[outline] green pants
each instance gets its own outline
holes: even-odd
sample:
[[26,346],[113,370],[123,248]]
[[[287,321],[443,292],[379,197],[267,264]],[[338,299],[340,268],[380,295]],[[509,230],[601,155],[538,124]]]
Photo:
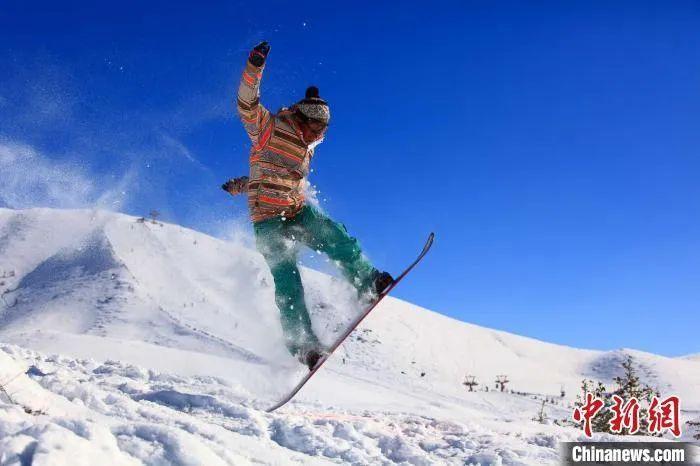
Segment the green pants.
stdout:
[[257,248],[266,260],[275,282],[275,299],[280,312],[286,345],[290,352],[295,355],[305,348],[321,346],[312,330],[309,315],[305,304],[303,287],[297,264],[297,254],[300,246],[305,245],[314,250],[321,251],[338,264],[343,274],[360,293],[366,293],[371,287],[376,271],[363,255],[356,239],[349,236],[344,226],[331,220],[318,210],[307,205],[293,218],[284,219],[277,217],[255,223],[254,228]]

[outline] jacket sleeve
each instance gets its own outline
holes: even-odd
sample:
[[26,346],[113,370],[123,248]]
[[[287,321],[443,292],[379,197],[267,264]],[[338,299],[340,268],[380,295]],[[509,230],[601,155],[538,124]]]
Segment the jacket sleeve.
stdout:
[[242,74],[239,86],[237,100],[237,110],[245,129],[251,140],[255,143],[257,142],[262,128],[264,128],[270,118],[270,113],[260,102],[260,97],[259,92],[261,79],[264,66],[258,68],[246,60],[246,66]]

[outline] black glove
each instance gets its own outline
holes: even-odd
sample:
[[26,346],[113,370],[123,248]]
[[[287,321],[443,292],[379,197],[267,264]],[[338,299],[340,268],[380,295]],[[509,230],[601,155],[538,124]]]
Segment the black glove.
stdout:
[[232,195],[236,195],[248,192],[248,178],[249,177],[245,176],[237,178],[229,180],[223,184],[222,184],[221,188]]
[[263,66],[268,55],[270,50],[270,46],[267,41],[263,41],[256,45],[252,50],[249,55],[249,59],[250,63],[257,67]]

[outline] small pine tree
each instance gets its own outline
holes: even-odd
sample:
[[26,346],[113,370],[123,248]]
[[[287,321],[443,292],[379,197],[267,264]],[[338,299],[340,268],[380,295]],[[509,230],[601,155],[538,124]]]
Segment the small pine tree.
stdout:
[[[618,376],[614,379],[619,388],[613,393],[627,401],[633,397],[637,399],[640,404],[639,414],[640,428],[637,435],[648,435],[648,408],[654,396],[660,396],[660,394],[648,385],[642,385],[635,369],[632,356],[628,355],[626,359],[622,364],[624,371],[623,377]],[[628,435],[627,429],[623,429],[623,435]]]
[[648,407],[653,397],[661,395],[649,386],[641,383],[634,364],[633,358],[628,355],[622,366],[624,371],[623,375],[613,378],[618,388],[612,392],[608,392],[603,382],[598,382],[596,387],[594,380],[584,379],[582,383],[582,394],[577,395],[575,407],[580,408],[584,405],[587,393],[591,393],[597,398],[604,402],[604,406],[591,421],[592,431],[621,435],[630,435],[628,429],[623,427],[622,432],[618,434],[611,431],[610,421],[614,418],[614,413],[611,408],[615,405],[612,396],[617,395],[627,402],[633,397],[639,401],[639,429],[635,435],[649,435],[648,430]]
[[[576,408],[582,408],[586,401],[586,397],[588,393],[592,393],[594,397],[603,401],[605,406],[591,419],[591,427],[594,432],[610,432],[610,427],[609,423],[614,414],[609,408],[612,406],[612,402],[604,384],[600,382],[596,385],[594,381],[589,379],[582,380],[581,393],[577,395],[577,398],[574,404]],[[583,423],[581,427],[583,430]]]
[[543,424],[546,423],[547,417],[546,413],[545,412],[545,404],[546,400],[542,400],[542,402],[540,410],[538,414],[533,419],[533,420]]

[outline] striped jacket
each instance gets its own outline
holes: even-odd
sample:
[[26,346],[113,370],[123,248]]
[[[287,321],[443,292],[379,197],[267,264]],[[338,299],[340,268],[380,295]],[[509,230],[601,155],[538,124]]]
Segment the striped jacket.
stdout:
[[304,142],[301,132],[290,111],[282,110],[273,116],[260,102],[259,93],[260,83],[264,66],[257,67],[247,62],[239,84],[237,103],[238,112],[246,131],[252,142],[250,154],[250,171],[248,185],[248,202],[251,219],[255,222],[278,216],[292,217],[300,211],[304,204],[303,183],[308,174],[310,161],[314,149]]

